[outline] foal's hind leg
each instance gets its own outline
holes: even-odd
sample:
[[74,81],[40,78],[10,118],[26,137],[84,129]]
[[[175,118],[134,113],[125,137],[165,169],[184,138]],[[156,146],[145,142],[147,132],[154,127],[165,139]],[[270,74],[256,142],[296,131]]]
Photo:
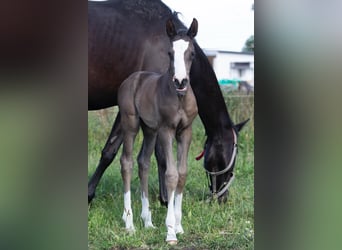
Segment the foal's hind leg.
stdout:
[[151,155],[152,155],[156,139],[156,132],[143,125],[142,126],[144,135],[143,144],[140,152],[138,158],[139,171],[139,175],[141,187],[141,193],[142,207],[141,218],[143,219],[145,227],[150,227],[154,228],[152,223],[151,212],[149,208],[148,191],[148,176],[150,164]]
[[118,113],[107,141],[102,151],[101,158],[95,172],[88,183],[88,203],[90,203],[94,197],[96,188],[103,174],[107,168],[111,163],[116,155],[121,145],[122,141],[122,133],[120,123],[120,113]]
[[163,149],[159,140],[157,136],[157,138],[155,148],[155,156],[157,161],[158,167],[159,188],[159,195],[160,193],[159,199],[161,204],[167,206],[168,204],[168,197],[166,185],[165,181],[166,163],[165,155]]
[[133,115],[122,115],[123,140],[123,147],[122,154],[120,159],[121,167],[121,173],[123,181],[124,187],[124,211],[122,217],[125,223],[125,226],[128,231],[135,231],[133,223],[133,214],[131,206],[131,194],[130,187],[131,179],[133,168],[133,156],[132,158],[133,150],[134,140],[139,128],[139,121],[137,117]]

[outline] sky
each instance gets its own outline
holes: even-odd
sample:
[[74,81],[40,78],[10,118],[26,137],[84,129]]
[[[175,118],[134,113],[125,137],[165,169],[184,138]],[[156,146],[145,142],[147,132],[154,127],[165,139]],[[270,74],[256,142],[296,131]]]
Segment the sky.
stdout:
[[182,13],[181,20],[189,27],[194,16],[198,21],[199,25],[198,32],[196,39],[198,43],[202,48],[209,49],[214,49],[232,51],[241,51],[247,39],[252,35],[254,35],[254,12],[252,9],[253,0],[213,0],[209,1],[189,0],[161,0],[173,10]]

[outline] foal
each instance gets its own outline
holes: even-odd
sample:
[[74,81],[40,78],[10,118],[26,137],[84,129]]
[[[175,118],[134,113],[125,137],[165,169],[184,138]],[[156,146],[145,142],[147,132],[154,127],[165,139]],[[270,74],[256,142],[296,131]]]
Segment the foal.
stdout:
[[[177,32],[171,18],[166,23],[166,32],[170,40],[171,45],[168,54],[170,61],[168,72],[164,74],[142,71],[133,73],[122,83],[118,93],[118,103],[121,114],[121,121],[123,133],[123,149],[121,159],[121,170],[124,186],[124,208],[123,217],[127,230],[134,231],[133,218],[131,203],[130,185],[133,165],[132,152],[135,138],[141,126],[144,135],[143,144],[138,157],[139,174],[141,189],[142,210],[141,214],[145,227],[153,227],[148,198],[148,172],[151,158],[157,137],[160,142],[164,152],[167,167],[165,176],[168,196],[168,207],[166,219],[167,234],[166,241],[172,244],[177,243],[176,233],[184,233],[181,223],[181,216],[182,194],[185,183],[187,171],[187,157],[192,135],[192,123],[198,112],[195,97],[189,82],[189,74],[194,54],[193,38],[197,35],[198,22],[194,18],[189,30]],[[173,138],[177,140],[177,167],[173,155]]]

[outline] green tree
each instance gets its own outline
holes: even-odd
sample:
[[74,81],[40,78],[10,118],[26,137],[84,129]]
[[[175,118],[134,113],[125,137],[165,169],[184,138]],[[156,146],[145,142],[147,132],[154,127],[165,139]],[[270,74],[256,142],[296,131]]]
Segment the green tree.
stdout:
[[244,46],[242,50],[244,52],[254,52],[254,35],[253,35],[249,37],[246,41]]

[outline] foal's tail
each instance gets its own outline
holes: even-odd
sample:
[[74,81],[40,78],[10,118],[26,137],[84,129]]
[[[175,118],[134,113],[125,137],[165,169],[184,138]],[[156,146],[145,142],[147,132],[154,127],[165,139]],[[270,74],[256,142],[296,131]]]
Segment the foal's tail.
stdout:
[[159,186],[159,192],[160,194],[159,199],[161,204],[167,207],[168,203],[168,199],[167,190],[165,182],[166,162],[164,154],[162,149],[158,142],[158,137],[156,141],[155,151],[155,155],[157,160],[158,166]]

